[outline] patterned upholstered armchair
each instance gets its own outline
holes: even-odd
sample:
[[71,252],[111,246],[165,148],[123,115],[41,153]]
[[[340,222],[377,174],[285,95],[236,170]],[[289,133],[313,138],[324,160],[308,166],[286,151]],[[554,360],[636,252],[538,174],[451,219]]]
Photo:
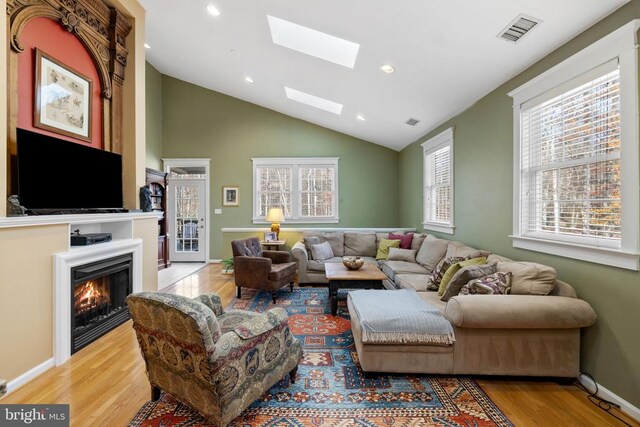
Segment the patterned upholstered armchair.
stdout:
[[130,295],[127,301],[152,388],[152,399],[157,400],[160,396],[160,391],[164,391],[200,412],[216,426],[225,426],[288,373],[293,383],[302,352],[300,343],[291,335],[288,325],[288,317],[284,309],[276,308],[263,313],[256,313],[239,310],[224,311],[218,294],[208,294],[192,299],[176,295],[154,292],[143,292]]

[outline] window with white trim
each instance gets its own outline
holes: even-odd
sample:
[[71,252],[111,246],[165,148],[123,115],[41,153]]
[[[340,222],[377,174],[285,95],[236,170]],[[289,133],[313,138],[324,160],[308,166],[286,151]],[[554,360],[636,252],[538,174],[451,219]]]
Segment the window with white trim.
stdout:
[[453,129],[450,128],[441,133],[422,144],[423,148],[424,214],[423,226],[427,229],[452,234],[454,230],[453,189]]
[[295,223],[335,223],[339,222],[338,205],[338,158],[253,158],[254,196],[253,223],[264,223],[269,208],[278,207],[283,209],[286,222]]
[[[514,188],[514,246],[631,269],[638,269],[638,150],[637,99],[638,94],[635,46],[626,46],[620,41],[623,28],[588,48],[511,94],[514,98],[514,165],[516,169]],[[629,41],[634,41],[634,35],[628,34]]]

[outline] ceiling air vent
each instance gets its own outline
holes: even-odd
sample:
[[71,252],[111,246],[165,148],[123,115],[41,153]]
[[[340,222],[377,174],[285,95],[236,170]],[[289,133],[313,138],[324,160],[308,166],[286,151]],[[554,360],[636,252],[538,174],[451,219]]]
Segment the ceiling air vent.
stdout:
[[416,124],[420,122],[420,120],[413,118],[409,118],[405,123],[411,126],[415,126]]
[[542,22],[539,19],[524,15],[519,15],[504,29],[498,34],[498,37],[508,41],[515,42],[519,41],[521,38],[529,32],[536,26]]

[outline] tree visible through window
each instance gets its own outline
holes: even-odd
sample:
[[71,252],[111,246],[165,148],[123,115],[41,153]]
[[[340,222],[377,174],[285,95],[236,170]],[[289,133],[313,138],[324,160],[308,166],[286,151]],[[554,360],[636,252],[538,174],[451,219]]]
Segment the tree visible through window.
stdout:
[[338,217],[337,202],[337,158],[288,158],[276,159],[263,158],[253,159],[255,183],[254,192],[254,222],[263,221],[270,207],[279,207],[283,209],[285,220],[293,222],[337,222]]
[[621,241],[621,194],[620,135],[620,83],[619,72],[617,68],[588,82],[546,101],[523,109],[521,115],[522,149],[522,220],[523,234],[537,232]]

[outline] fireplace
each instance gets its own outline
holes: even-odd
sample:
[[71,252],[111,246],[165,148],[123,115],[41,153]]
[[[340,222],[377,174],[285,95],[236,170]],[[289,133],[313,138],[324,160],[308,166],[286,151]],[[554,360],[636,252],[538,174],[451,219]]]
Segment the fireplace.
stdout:
[[124,255],[81,265],[71,269],[71,355],[126,321],[130,318],[125,299],[132,291],[133,276],[132,272],[133,258],[131,253]]

